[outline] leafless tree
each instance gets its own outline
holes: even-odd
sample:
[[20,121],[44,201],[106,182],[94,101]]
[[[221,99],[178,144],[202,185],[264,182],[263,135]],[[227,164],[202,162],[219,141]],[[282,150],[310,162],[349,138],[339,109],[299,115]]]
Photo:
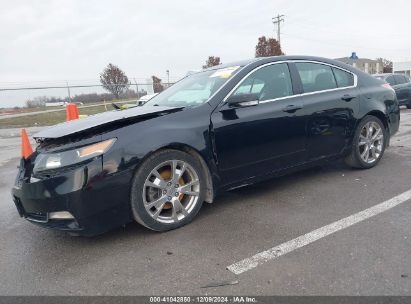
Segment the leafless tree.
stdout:
[[392,73],[393,71],[393,62],[387,59],[383,58],[377,58],[377,61],[381,61],[383,65],[383,73]]
[[163,91],[164,89],[164,85],[163,87],[162,81],[161,79],[153,75],[152,78],[153,83],[153,87],[154,93],[159,93]]
[[129,83],[128,79],[126,75],[119,67],[109,63],[108,65],[100,75],[100,81],[102,85],[105,89],[113,94],[116,99],[119,99],[120,95],[121,95],[128,89]]
[[202,66],[203,70],[204,69],[218,65],[220,65],[221,64],[220,59],[220,57],[216,56],[209,56],[207,60],[205,65]]
[[35,98],[26,101],[26,107],[30,108],[39,107],[45,106],[45,103],[48,102],[48,97],[46,96],[39,96],[37,97],[33,97]]

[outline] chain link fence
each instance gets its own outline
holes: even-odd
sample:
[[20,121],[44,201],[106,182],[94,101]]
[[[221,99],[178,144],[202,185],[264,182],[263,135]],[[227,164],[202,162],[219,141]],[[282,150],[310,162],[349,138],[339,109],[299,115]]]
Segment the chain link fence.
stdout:
[[[97,81],[74,82],[68,82],[62,81],[60,82],[47,83],[43,82],[23,83],[6,83],[0,84],[0,108],[3,113],[6,110],[31,107],[59,106],[69,102],[74,102],[80,104],[84,104],[99,103],[105,101],[111,101],[115,100],[114,95],[105,90],[101,84]],[[145,95],[154,93],[153,84],[150,80],[144,81],[137,81],[128,83],[128,88],[120,95],[120,100],[136,100]],[[173,83],[161,83],[161,88],[166,88]]]

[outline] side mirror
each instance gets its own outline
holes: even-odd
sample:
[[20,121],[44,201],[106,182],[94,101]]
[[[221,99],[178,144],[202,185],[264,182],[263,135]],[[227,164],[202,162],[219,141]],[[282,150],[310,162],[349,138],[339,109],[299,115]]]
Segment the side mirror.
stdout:
[[259,101],[259,95],[255,93],[248,93],[250,94],[246,94],[232,95],[226,100],[228,105],[231,106],[245,107],[258,105]]

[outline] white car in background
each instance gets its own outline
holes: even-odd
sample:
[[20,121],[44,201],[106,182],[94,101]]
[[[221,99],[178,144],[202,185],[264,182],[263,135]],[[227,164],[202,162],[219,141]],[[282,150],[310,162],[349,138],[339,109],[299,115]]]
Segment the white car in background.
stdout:
[[135,104],[124,104],[120,106],[115,105],[115,108],[118,109],[125,109],[132,108],[137,106],[141,106],[143,105],[157,95],[159,94],[157,93],[153,93],[155,94],[147,94],[143,96],[139,99],[137,100]]
[[157,93],[153,93],[155,94],[147,94],[143,96],[139,99],[137,101],[137,105],[140,106],[144,104],[151,99],[157,95],[159,94]]

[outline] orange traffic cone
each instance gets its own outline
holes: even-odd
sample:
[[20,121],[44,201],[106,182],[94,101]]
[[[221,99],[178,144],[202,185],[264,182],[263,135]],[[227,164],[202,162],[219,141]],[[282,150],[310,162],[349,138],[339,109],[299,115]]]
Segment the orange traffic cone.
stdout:
[[74,120],[79,118],[78,109],[76,104],[74,104],[68,103],[66,106],[66,121]]
[[33,152],[27,133],[25,128],[22,129],[21,138],[22,142],[21,151],[22,158],[27,159]]

